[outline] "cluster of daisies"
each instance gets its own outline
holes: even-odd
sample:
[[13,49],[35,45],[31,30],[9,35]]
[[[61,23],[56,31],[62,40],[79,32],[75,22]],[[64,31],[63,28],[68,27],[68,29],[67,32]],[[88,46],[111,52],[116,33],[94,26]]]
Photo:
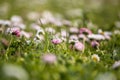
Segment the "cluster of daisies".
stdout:
[[[104,40],[110,40],[111,38],[112,32],[104,31],[103,32],[100,28],[96,34],[94,34],[89,28],[81,27],[80,29],[79,25],[78,20],[74,21],[74,22],[64,19],[59,15],[55,16],[53,16],[53,14],[49,12],[43,12],[40,16],[38,14],[31,14],[31,17],[28,18],[31,20],[33,20],[38,18],[38,15],[40,18],[35,22],[29,25],[29,29],[37,31],[36,32],[35,36],[33,32],[26,32],[26,26],[23,21],[22,17],[16,15],[12,16],[10,20],[0,20],[0,31],[1,33],[10,34],[14,35],[18,37],[22,37],[23,36],[28,39],[27,42],[29,42],[30,38],[33,37],[34,42],[39,45],[39,43],[43,43],[41,42],[45,41],[45,35],[51,36],[51,40],[50,42],[55,45],[58,45],[62,43],[66,42],[70,44],[70,49],[82,52],[84,52],[85,48],[85,43],[89,43],[93,48],[98,48],[100,46],[100,42]],[[55,55],[50,55],[52,54],[42,57],[45,59],[44,61],[51,63],[56,59]],[[100,61],[99,55],[95,54],[91,57],[95,60],[98,61]],[[113,33],[117,34],[120,34],[120,31],[116,31]]]
[[7,35],[7,34],[11,34],[17,36],[17,37],[24,36],[27,38],[30,38],[30,33],[26,32],[25,33],[26,26],[23,22],[23,19],[19,16],[13,15],[15,16],[12,16],[10,20],[0,20],[0,33],[3,33]]

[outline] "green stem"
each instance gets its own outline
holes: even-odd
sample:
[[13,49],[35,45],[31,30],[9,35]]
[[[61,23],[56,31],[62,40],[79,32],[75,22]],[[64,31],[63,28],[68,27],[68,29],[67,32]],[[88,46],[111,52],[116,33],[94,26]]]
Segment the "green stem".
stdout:
[[8,56],[10,48],[10,46],[13,40],[13,38],[11,38],[9,45],[6,51],[5,56],[6,60],[8,60]]
[[[83,43],[85,47],[85,39],[83,39]],[[84,50],[81,52],[84,53],[85,49],[84,47]]]

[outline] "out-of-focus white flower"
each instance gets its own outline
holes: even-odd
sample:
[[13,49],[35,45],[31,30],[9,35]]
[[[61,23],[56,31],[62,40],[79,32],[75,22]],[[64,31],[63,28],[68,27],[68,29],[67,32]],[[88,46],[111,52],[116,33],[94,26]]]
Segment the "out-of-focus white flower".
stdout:
[[62,27],[63,23],[61,21],[57,20],[56,20],[52,23],[55,25],[59,27]]
[[59,44],[63,41],[59,38],[55,39],[51,39],[53,40],[51,42],[56,45],[57,44]]
[[68,41],[67,40],[67,38],[65,37],[61,37],[61,40],[64,42]]
[[120,30],[116,30],[115,29],[114,34],[120,34]]
[[85,48],[84,44],[80,42],[76,42],[73,47],[74,47],[74,49],[79,51],[83,51]]
[[92,58],[93,61],[98,61],[96,62],[100,61],[100,58],[97,54],[93,54],[91,58]]
[[26,42],[28,45],[32,42],[30,40],[26,40]]
[[79,31],[80,30],[76,27],[70,27],[70,33],[76,33],[76,35]]
[[84,34],[80,34],[79,33],[78,38],[83,39],[87,38],[86,37]]
[[49,23],[49,21],[48,20],[44,18],[40,18],[38,21],[39,24],[44,25]]
[[25,29],[26,27],[26,25],[22,23],[17,25],[19,26],[18,27],[21,29]]
[[57,38],[61,37],[61,33],[59,32],[57,32],[53,37],[53,38]]
[[0,27],[6,26],[3,28],[11,27],[11,21],[7,20],[0,20]]
[[43,29],[41,28],[42,29],[38,29],[36,35],[44,35],[45,33]]
[[48,28],[45,28],[45,31],[51,34],[55,34],[55,32],[56,32],[54,28],[50,27],[46,27]]
[[105,35],[110,36],[112,35],[112,32],[104,31],[101,30],[103,29],[99,29],[98,31],[98,35],[99,34],[107,36]]
[[115,24],[116,27],[119,28],[120,28],[120,21],[116,21]]
[[117,61],[113,64],[112,68],[115,69],[119,67],[120,67],[120,60],[118,61]]
[[37,45],[38,44],[45,40],[43,35],[36,35],[34,39],[34,41]]
[[44,24],[51,23],[59,27],[61,27],[63,24],[60,18],[61,17],[57,17],[53,16],[53,14],[52,13],[48,11],[44,11],[42,14],[42,18],[41,18],[39,23]]
[[105,31],[104,34],[105,35],[111,36],[112,34],[112,32]]
[[37,20],[40,16],[41,15],[37,12],[29,12],[27,15],[27,17],[28,19],[33,21]]
[[69,35],[69,33],[65,30],[61,30],[61,36],[64,37],[68,37]]
[[7,28],[5,32],[7,34],[11,33],[10,34],[12,33],[11,28]]
[[20,16],[15,15],[11,17],[11,22],[14,23],[22,23],[23,20],[22,19]]
[[88,35],[89,40],[90,39],[99,40],[105,40],[105,37],[103,35],[97,34],[92,34]]
[[45,54],[42,56],[42,60],[46,63],[52,64],[56,62],[57,60],[56,55],[52,54],[48,53],[50,54]]
[[12,27],[17,27],[21,29],[25,29],[26,27],[26,25],[22,23],[20,23],[14,22],[13,24],[12,22]]
[[110,40],[112,38],[108,35],[104,35],[104,36],[106,40]]
[[69,39],[69,43],[71,44],[75,44],[75,43],[80,41],[77,40]]
[[42,35],[35,35],[35,36],[34,40],[38,40],[43,41],[44,40],[44,36]]
[[87,37],[83,34],[79,34],[78,37],[78,38],[83,40],[88,41]]
[[11,26],[11,21],[7,20],[4,21],[4,26],[9,27]]
[[73,24],[71,22],[67,20],[64,20],[62,21],[63,25],[67,26],[71,26]]
[[42,42],[42,41],[35,38],[34,39],[34,43],[37,45]]
[[[42,23],[42,20],[43,19],[43,22],[51,23],[59,27],[61,27],[63,24],[61,19],[61,15],[59,14],[58,16],[58,13],[56,17],[54,16],[53,15],[53,14],[47,11],[48,12],[44,12],[43,14],[43,18],[42,19],[41,19],[40,19]],[[46,14],[46,15],[45,16],[45,14]]]
[[42,18],[46,19],[48,22],[52,23],[56,21],[52,13],[48,11],[44,11],[42,14]]
[[27,32],[23,31],[21,31],[21,36],[23,36],[29,39],[31,36],[31,34]]
[[112,32],[105,31],[103,32],[101,28],[100,30],[99,28],[98,33],[104,36],[106,38],[104,39],[110,40],[111,38],[110,37],[112,34]]
[[73,40],[78,40],[78,36],[76,35],[70,35],[70,38],[68,39]]
[[11,64],[4,64],[2,68],[3,72],[4,72],[4,76],[8,78],[12,78],[11,77],[16,79],[19,80],[29,80],[29,77],[27,72],[26,71],[26,70],[19,66]]
[[103,34],[103,33],[102,29],[98,29],[98,34]]
[[35,30],[40,30],[42,28],[40,26],[34,23],[30,25],[31,28]]
[[45,11],[42,13],[42,17],[47,19],[48,18],[52,18],[53,16],[51,12],[49,11]]

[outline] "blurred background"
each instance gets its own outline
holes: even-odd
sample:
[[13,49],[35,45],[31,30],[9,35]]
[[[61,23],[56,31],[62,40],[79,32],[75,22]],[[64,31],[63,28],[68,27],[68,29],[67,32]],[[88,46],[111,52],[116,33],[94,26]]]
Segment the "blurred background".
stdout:
[[[24,52],[25,57],[21,57],[16,59],[16,55],[13,59],[13,56],[10,57],[10,60],[8,60],[9,63],[13,63],[13,64],[5,64],[7,61],[3,60],[3,56],[0,57],[1,61],[0,63],[0,80],[6,80],[7,77],[8,79],[9,80],[16,80],[16,78],[19,80],[29,80],[29,76],[30,74],[30,79],[33,80],[42,79],[49,80],[49,78],[57,80],[61,77],[65,79],[66,80],[78,80],[76,79],[80,78],[75,76],[80,76],[81,80],[86,80],[87,77],[91,78],[97,75],[97,79],[95,80],[118,80],[114,78],[116,78],[117,76],[120,80],[119,75],[120,70],[117,71],[117,68],[114,73],[118,75],[116,76],[112,73],[99,73],[101,72],[110,71],[111,69],[109,68],[115,59],[113,58],[117,58],[119,59],[118,53],[120,52],[119,43],[120,38],[118,37],[119,35],[118,36],[114,36],[112,40],[107,43],[106,43],[101,47],[99,48],[103,49],[98,52],[100,54],[105,52],[106,53],[111,53],[109,54],[105,54],[104,56],[102,55],[101,59],[103,59],[104,61],[101,60],[101,63],[96,65],[92,63],[83,65],[81,64],[85,61],[81,59],[85,59],[87,63],[87,58],[84,56],[77,60],[77,56],[75,57],[76,59],[74,60],[74,55],[72,58],[71,55],[66,54],[65,50],[62,51],[65,55],[60,54],[60,64],[54,66],[46,67],[48,66],[42,64],[39,59],[39,54],[28,54],[26,53],[30,53],[26,51],[29,50],[29,49],[34,53],[33,50],[35,50],[35,53],[38,53],[44,51],[43,46],[45,45],[47,50],[48,46],[49,48],[48,42],[49,44],[48,39],[46,39],[45,44],[39,47],[31,49],[33,44],[28,47],[27,47],[19,42],[19,40],[16,40],[13,45],[14,45],[12,49],[14,53],[18,53],[18,55],[23,52]],[[28,31],[31,24],[31,23],[35,23],[35,21],[42,16],[48,17],[49,15],[47,16],[46,12],[50,12],[55,16],[57,16],[57,19],[65,18],[65,20],[69,20],[72,22],[73,20],[73,24],[72,27],[79,25],[76,27],[89,27],[92,31],[97,32],[99,28],[105,30],[109,31],[120,30],[120,0],[0,0],[0,20],[10,20],[12,16],[17,15],[22,17],[27,28],[28,29],[24,31],[31,32],[29,31]],[[6,52],[4,50],[10,48],[7,44],[8,48],[0,45],[1,50],[1,54],[2,53]],[[10,37],[6,36],[5,37],[4,41],[10,40],[11,35]],[[91,55],[92,52],[88,49],[89,51],[85,53]],[[14,65],[14,63],[17,64],[24,66],[22,67]],[[23,47],[22,49],[21,46],[18,46],[18,42],[19,43],[24,46]],[[54,50],[58,50],[60,49],[52,49],[51,45],[50,44],[51,51]],[[81,75],[78,74],[77,71],[81,71]],[[45,26],[49,27],[52,25],[46,25]],[[78,63],[79,64],[74,65],[74,63]],[[7,76],[2,76],[4,75],[3,72]],[[13,78],[9,79],[12,75]],[[37,52],[36,49],[40,49]],[[50,78],[52,74],[53,78]],[[22,38],[23,42],[24,43],[25,42]],[[88,57],[88,61],[89,59],[91,57]],[[3,63],[5,65],[1,66]],[[44,76],[39,76],[42,74]],[[96,50],[95,54],[98,51]],[[59,25],[59,21],[57,24]],[[22,25],[23,27],[24,29],[24,25]],[[26,34],[30,34],[32,33],[28,33]],[[29,43],[29,41],[25,43]],[[16,47],[17,45],[17,49],[15,49]],[[23,48],[27,48],[27,49],[23,49]],[[92,80],[94,79],[90,79],[88,80]],[[49,37],[44,36],[47,38]],[[66,58],[64,57],[69,56]],[[107,65],[105,64],[110,63]],[[57,29],[59,29],[58,26]],[[79,24],[82,23],[84,24]],[[117,37],[119,38],[114,38]],[[69,61],[71,60],[72,62]],[[70,66],[69,68],[67,67]],[[71,71],[74,70],[76,71]],[[20,73],[15,73],[18,72]],[[2,36],[0,35],[3,38]]]
[[82,17],[82,19],[93,22],[94,24],[98,25],[98,27],[103,29],[106,30],[112,30],[117,27],[115,27],[115,23],[119,24],[118,26],[120,26],[120,4],[120,0],[0,0],[0,19],[11,19],[9,18],[13,15],[20,15],[25,20],[33,14],[36,14],[37,16],[37,12],[39,14],[44,11],[51,11],[53,13],[59,13],[63,15],[61,16],[67,19],[78,19]]

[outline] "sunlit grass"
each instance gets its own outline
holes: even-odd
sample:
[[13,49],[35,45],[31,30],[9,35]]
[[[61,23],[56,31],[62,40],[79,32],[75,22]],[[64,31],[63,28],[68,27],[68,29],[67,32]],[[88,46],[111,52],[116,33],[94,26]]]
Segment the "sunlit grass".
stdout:
[[[120,49],[119,50],[120,44],[120,37],[119,24],[115,25],[116,21],[120,24],[120,11],[119,6],[120,8],[119,0],[98,0],[100,1],[94,0],[70,0],[72,1],[66,0],[5,0],[0,2],[0,20],[7,20],[14,23],[19,24],[13,28],[20,27],[20,30],[18,29],[11,31],[6,32],[8,28],[12,29],[10,24],[6,27],[5,23],[0,24],[0,80],[119,80],[120,78],[119,73],[120,75],[120,53],[119,55]],[[87,36],[91,34],[89,30],[91,30],[94,34],[98,34],[105,38],[104,40],[97,40],[100,37],[94,37],[97,42],[99,44],[91,45],[92,40]],[[85,29],[82,34],[83,34],[82,39],[78,39],[78,35],[81,34],[80,29],[84,27]],[[11,19],[14,15],[18,15],[15,21]],[[111,33],[105,37],[106,30]],[[70,42],[70,37],[73,36],[74,40]],[[66,32],[62,37],[62,31]],[[76,41],[80,42],[75,46]],[[72,27],[73,32],[69,30]],[[22,36],[19,36],[20,32],[22,33]],[[99,32],[101,28],[103,31]],[[73,29],[75,26],[75,32]],[[18,18],[18,23],[16,22]],[[22,28],[25,27],[25,29]],[[66,35],[69,34],[69,36]],[[22,17],[22,22],[21,20]],[[77,35],[77,40],[76,38]]]

